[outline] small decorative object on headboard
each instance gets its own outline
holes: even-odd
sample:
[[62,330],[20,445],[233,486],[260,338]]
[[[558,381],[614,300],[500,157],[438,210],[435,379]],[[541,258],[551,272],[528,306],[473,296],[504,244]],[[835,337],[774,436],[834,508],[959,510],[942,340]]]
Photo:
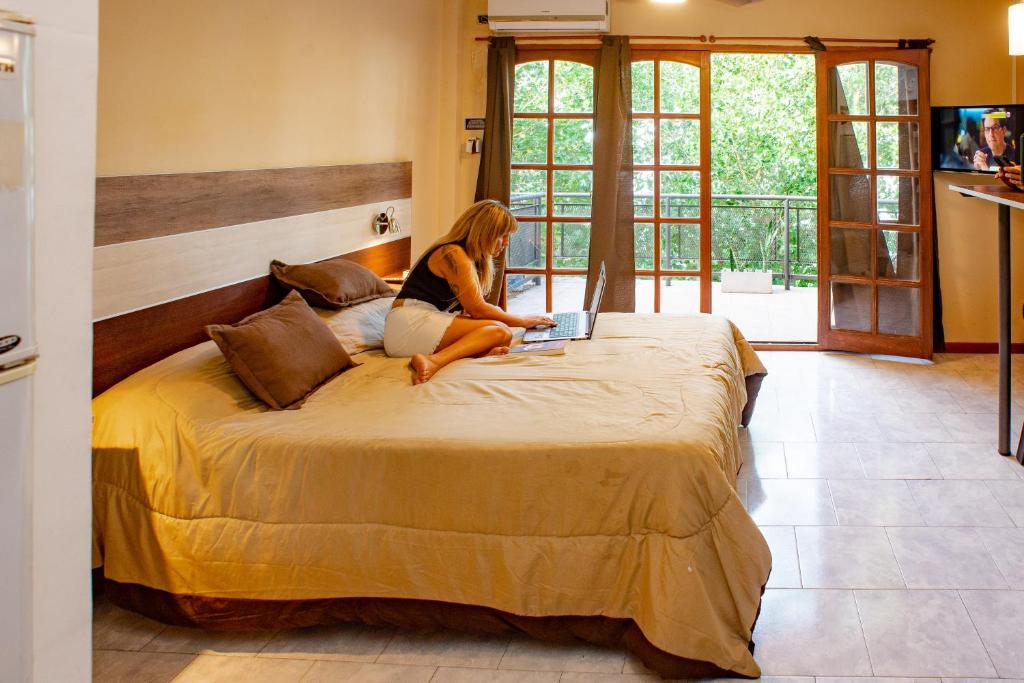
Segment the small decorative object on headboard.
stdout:
[[397,233],[401,231],[400,225],[398,220],[395,216],[395,208],[392,206],[388,206],[385,212],[378,213],[374,218],[373,227],[375,231],[378,235],[383,235],[386,233]]

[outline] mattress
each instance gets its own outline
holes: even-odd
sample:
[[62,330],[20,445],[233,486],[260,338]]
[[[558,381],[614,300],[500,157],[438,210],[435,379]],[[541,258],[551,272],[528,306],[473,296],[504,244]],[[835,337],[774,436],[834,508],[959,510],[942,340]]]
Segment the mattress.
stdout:
[[406,362],[372,351],[355,356],[360,365],[321,387],[298,411],[269,411],[240,385],[212,342],[187,349],[125,380],[94,400],[94,562],[110,580],[180,595],[253,600],[315,600],[329,598],[391,598],[480,606],[523,617],[596,616],[632,620],[656,648],[745,676],[760,675],[750,649],[751,633],[772,561],[767,545],[733,489],[741,463],[737,426],[746,401],[745,378],[765,370],[735,326],[718,316],[601,315],[592,341],[574,342],[562,356],[515,355],[457,361],[425,384],[412,386]]

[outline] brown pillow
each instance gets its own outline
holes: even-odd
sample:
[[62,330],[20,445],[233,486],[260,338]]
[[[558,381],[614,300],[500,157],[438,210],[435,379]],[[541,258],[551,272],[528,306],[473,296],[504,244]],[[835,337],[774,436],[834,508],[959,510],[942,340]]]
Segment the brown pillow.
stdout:
[[254,314],[233,325],[209,325],[205,330],[216,343],[239,378],[250,391],[274,409],[297,409],[313,391],[329,379],[355,365],[330,329],[296,292],[291,292],[280,304]]
[[301,265],[289,265],[276,260],[271,262],[271,270],[274,276],[282,285],[298,290],[309,304],[322,308],[339,309],[379,298],[395,296],[395,291],[383,280],[371,271],[354,262],[340,257],[321,262]]

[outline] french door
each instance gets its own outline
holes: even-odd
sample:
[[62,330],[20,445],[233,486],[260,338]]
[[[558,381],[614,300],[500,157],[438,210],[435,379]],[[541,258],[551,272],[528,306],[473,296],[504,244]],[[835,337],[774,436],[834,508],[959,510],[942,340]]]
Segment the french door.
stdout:
[[819,194],[819,345],[825,349],[922,357],[932,356],[933,233],[928,50],[832,50],[817,54]]

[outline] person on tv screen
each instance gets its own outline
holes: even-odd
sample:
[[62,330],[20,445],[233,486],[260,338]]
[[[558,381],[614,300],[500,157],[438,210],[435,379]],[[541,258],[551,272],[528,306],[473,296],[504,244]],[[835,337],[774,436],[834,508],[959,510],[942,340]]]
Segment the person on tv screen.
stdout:
[[984,144],[974,154],[974,167],[978,170],[988,171],[997,166],[996,157],[1003,157],[1010,162],[1017,162],[1016,151],[1012,143],[1008,143],[1008,139],[1013,140],[1013,130],[1009,119],[1010,115],[1006,110],[993,108],[985,111],[982,118]]
[[1020,165],[1013,165],[1000,168],[995,177],[1002,181],[1005,185],[1014,190],[1020,191],[1024,191],[1024,181],[1022,181],[1022,170]]

